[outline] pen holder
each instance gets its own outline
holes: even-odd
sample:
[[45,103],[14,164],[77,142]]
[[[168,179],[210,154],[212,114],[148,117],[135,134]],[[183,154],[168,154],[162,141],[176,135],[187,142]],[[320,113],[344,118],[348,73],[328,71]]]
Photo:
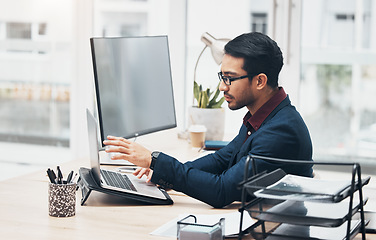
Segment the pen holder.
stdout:
[[49,196],[48,203],[49,215],[55,217],[70,217],[75,215],[76,197],[76,183],[64,184],[59,184],[49,183],[48,198]]
[[225,236],[225,219],[221,218],[216,224],[210,225],[198,224],[195,215],[190,215],[177,222],[177,240],[192,240],[190,239],[198,240],[223,240]]

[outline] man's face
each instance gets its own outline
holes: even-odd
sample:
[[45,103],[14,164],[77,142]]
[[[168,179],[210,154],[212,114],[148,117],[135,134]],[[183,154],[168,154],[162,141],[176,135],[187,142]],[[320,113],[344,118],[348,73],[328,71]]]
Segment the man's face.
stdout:
[[[254,91],[252,87],[252,82],[256,81],[250,81],[249,78],[245,78],[237,80],[231,82],[231,85],[227,85],[222,81],[221,81],[219,89],[224,92],[225,99],[228,103],[228,107],[232,110],[236,110],[241,108],[245,106],[252,106],[255,100]],[[227,54],[225,54],[222,60],[221,72],[224,76],[231,77],[238,77],[242,76],[247,75],[247,72],[242,68],[244,63],[244,58],[237,58]]]

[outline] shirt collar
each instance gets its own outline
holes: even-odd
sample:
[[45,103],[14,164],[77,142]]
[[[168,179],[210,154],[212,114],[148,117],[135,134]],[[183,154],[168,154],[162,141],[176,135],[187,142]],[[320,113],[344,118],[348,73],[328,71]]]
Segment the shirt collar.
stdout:
[[252,115],[249,111],[247,113],[243,119],[243,123],[248,129],[249,130],[254,132],[258,130],[263,122],[276,107],[287,97],[287,95],[282,87],[279,87],[279,88],[278,92],[263,105]]

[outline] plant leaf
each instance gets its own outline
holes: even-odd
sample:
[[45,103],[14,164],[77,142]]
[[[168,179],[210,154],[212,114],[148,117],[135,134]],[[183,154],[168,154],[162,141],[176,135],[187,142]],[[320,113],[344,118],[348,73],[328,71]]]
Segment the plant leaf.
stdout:
[[199,108],[203,107],[202,106],[202,92],[199,92],[198,99],[197,98],[198,103],[197,103]]
[[203,91],[202,94],[201,104],[201,108],[207,108],[207,106],[209,102],[209,98],[207,94],[207,92]]
[[200,98],[199,94],[200,96],[200,90],[199,90],[200,88],[196,81],[194,81],[194,97],[199,103],[199,96]]
[[209,99],[212,93],[209,88],[207,88],[206,93],[208,97]]
[[[219,85],[218,83],[215,94],[211,100],[210,101],[208,105],[208,108],[219,108],[221,106],[224,100],[223,100],[220,104],[221,98],[218,102],[217,99],[220,93],[219,86]],[[218,106],[219,103],[219,107]]]
[[225,100],[225,99],[223,96],[219,101],[212,105],[211,108],[221,108],[222,105]]
[[216,100],[218,97],[220,93],[219,89],[217,87],[217,89],[214,96],[213,96],[212,100]]

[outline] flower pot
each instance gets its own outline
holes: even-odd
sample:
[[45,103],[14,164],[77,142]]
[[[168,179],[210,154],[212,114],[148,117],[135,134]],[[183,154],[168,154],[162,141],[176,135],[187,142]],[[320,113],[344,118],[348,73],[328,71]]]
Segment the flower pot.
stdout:
[[190,107],[188,111],[189,117],[189,126],[194,125],[204,125],[207,129],[205,140],[219,140],[217,141],[223,140],[224,135],[225,119],[225,108],[206,108]]

